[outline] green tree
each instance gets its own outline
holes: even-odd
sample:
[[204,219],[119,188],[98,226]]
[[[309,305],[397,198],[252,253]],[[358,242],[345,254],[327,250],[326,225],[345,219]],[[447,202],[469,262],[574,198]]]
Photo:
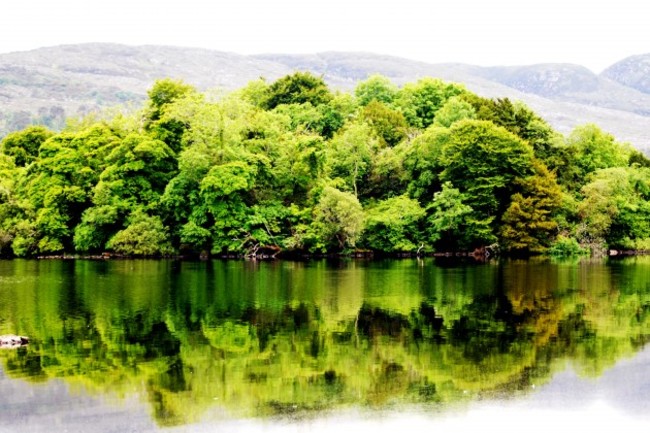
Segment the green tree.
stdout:
[[194,87],[185,83],[180,80],[167,79],[157,80],[148,92],[149,102],[145,112],[146,119],[145,124],[146,130],[153,134],[154,137],[166,143],[175,152],[180,151],[182,137],[184,133],[188,128],[187,124],[177,118],[169,117],[165,118],[165,114],[174,103],[184,98],[191,98],[197,95]]
[[330,151],[328,158],[328,164],[331,178],[342,178],[358,198],[359,195],[359,186],[366,181],[371,170],[372,160],[377,151],[379,144],[372,130],[368,125],[361,123],[353,123],[348,125],[331,140]]
[[333,97],[324,81],[321,77],[317,77],[308,72],[295,72],[294,74],[283,77],[271,84],[268,89],[268,94],[263,106],[267,109],[271,110],[280,105],[297,104],[303,104],[308,103],[315,107],[323,104],[327,104]]
[[[204,203],[200,195],[200,183],[209,171],[213,163],[210,151],[204,145],[196,144],[181,151],[178,160],[179,173],[165,186],[164,192],[161,196],[160,201],[161,215],[166,226],[170,227],[170,235],[175,245],[181,244],[181,238],[187,248],[193,248],[204,249],[209,238],[209,232],[195,221],[185,229],[184,225],[189,223],[191,215],[205,215]],[[197,230],[202,233],[198,241]],[[207,222],[202,218],[201,224]]]
[[434,125],[448,128],[454,123],[460,120],[467,119],[473,119],[477,117],[473,106],[460,97],[456,96],[448,99],[444,104],[437,112],[435,116]]
[[282,143],[278,156],[273,163],[273,170],[274,188],[277,193],[276,199],[282,199],[289,202],[302,202],[306,199],[308,194],[322,178],[326,169],[326,143],[322,137],[314,134],[294,134],[291,138]]
[[14,189],[15,181],[19,174],[13,159],[6,155],[0,153],[0,258],[12,255],[11,245],[14,239],[16,222],[23,218],[22,212],[18,204]]
[[404,155],[404,165],[408,186],[408,191],[411,196],[423,200],[430,200],[434,193],[440,190],[441,182],[439,178],[444,168],[443,158],[443,152],[451,138],[451,133],[449,129],[440,127],[433,125],[409,142],[405,142],[399,145],[396,149]]
[[445,168],[441,174],[441,180],[452,182],[467,198],[467,203],[484,219],[490,217],[499,217],[509,205],[510,197],[520,189],[515,181],[533,175],[533,151],[530,145],[508,131],[489,122],[476,120],[463,120],[454,124],[450,129],[450,138],[444,149],[442,160]]
[[572,178],[566,180],[573,190],[577,190],[583,185],[589,174],[601,169],[616,167],[624,167],[628,165],[629,160],[631,153],[630,149],[616,142],[613,136],[603,131],[597,126],[593,124],[588,124],[574,129],[567,138],[567,144],[571,152],[570,155],[572,157],[567,164],[571,170]]
[[174,153],[164,142],[151,138],[145,135],[131,134],[124,139],[108,156],[106,160],[109,165],[103,171],[96,187],[94,202],[98,204],[119,203],[128,206],[139,204],[152,208],[156,207],[160,196],[169,181],[176,173],[177,165]]
[[444,182],[441,191],[435,193],[431,202],[427,207],[426,232],[429,243],[438,251],[468,250],[479,246],[492,245],[497,239],[492,231],[491,224],[494,217],[481,218],[466,202],[468,198],[449,182]]
[[391,109],[383,103],[376,100],[373,100],[362,109],[361,113],[362,119],[373,128],[377,136],[383,141],[384,145],[392,147],[396,145],[407,137],[407,123],[403,115],[398,111]]
[[562,205],[562,192],[553,175],[540,161],[534,162],[535,174],[522,180],[517,180],[522,186],[521,193],[515,193],[512,197],[510,205],[502,217],[500,233],[500,242],[504,249],[511,252],[536,253],[545,252],[555,240],[558,232],[558,223],[554,217]]
[[264,78],[260,77],[259,79],[251,81],[240,89],[235,91],[234,95],[246,101],[256,107],[261,108],[265,107],[265,102],[267,98],[269,85]]
[[[200,146],[217,163],[238,159],[242,150],[242,143],[246,135],[254,136],[257,123],[256,114],[259,110],[255,109],[252,105],[234,95],[225,96],[216,102],[208,101],[203,95],[193,94],[176,101],[165,108],[165,112],[160,121],[164,123],[169,123],[183,125],[181,133],[178,138],[178,145],[173,149],[177,154],[184,149],[193,146]],[[158,133],[153,135],[158,138]]]
[[117,206],[108,204],[96,205],[89,208],[83,213],[80,223],[75,226],[73,240],[75,249],[80,252],[89,252],[104,251],[107,247],[106,245],[111,236],[122,228],[124,219],[126,212]]
[[387,147],[379,150],[373,160],[368,180],[363,186],[363,196],[368,197],[368,200],[386,199],[392,197],[402,195],[406,190],[408,180],[408,176],[404,167],[404,153],[398,148]]
[[375,74],[368,77],[366,80],[359,82],[355,88],[354,93],[360,106],[366,106],[374,101],[389,106],[392,104],[398,93],[398,88],[387,77],[377,74]]
[[79,224],[75,227],[74,240],[76,249],[80,251],[93,251],[105,248],[109,239],[124,225],[124,221],[129,219],[132,213],[137,211],[152,212],[160,212],[160,198],[169,182],[176,173],[176,161],[173,151],[163,142],[141,134],[130,134],[115,146],[106,159],[107,166],[102,172],[93,190],[92,202],[93,206],[85,210]]
[[400,91],[396,102],[403,113],[409,125],[418,128],[425,128],[432,124],[438,110],[451,98],[467,92],[464,87],[458,84],[448,83],[438,79],[424,78],[415,83],[410,83],[404,86]]
[[308,102],[301,104],[283,104],[274,109],[274,112],[286,116],[290,119],[291,130],[297,133],[316,133],[326,138],[330,138],[344,125],[344,117],[331,102],[315,106]]
[[[25,200],[22,205],[25,219],[29,221],[34,230],[25,230],[30,236],[35,235],[37,248],[29,253],[59,253],[73,250],[73,230],[81,219],[83,212],[90,206],[93,188],[98,179],[98,174],[105,162],[101,160],[102,155],[97,153],[99,148],[109,148],[116,136],[109,129],[97,126],[74,133],[63,133],[53,136],[42,144],[39,149],[39,157],[27,168],[16,189]],[[29,245],[34,245],[34,241],[29,241]],[[22,242],[19,237],[14,240]]]
[[[241,252],[249,240],[249,234],[245,229],[247,219],[250,214],[249,200],[247,200],[248,193],[252,190],[255,182],[256,171],[255,167],[239,161],[213,166],[200,183],[200,194],[204,204],[205,216],[192,215],[189,222],[198,227],[203,227],[211,232],[212,252],[218,254],[224,252]],[[189,227],[185,227],[184,231],[187,235]]]
[[417,201],[409,198],[404,194],[381,201],[366,210],[365,229],[362,243],[369,248],[381,252],[413,252],[417,250],[421,240],[419,226],[420,220],[425,216],[425,210],[421,208]]
[[185,83],[181,80],[176,80],[167,78],[165,79],[157,80],[147,92],[149,103],[149,107],[148,118],[152,121],[159,120],[163,114],[166,106],[167,106],[181,98],[195,92],[194,87]]
[[459,96],[462,100],[467,102],[473,107],[477,119],[490,121],[495,124],[504,128],[526,141],[532,146],[536,156],[544,162],[550,169],[556,169],[563,166],[564,162],[558,152],[558,147],[563,144],[564,138],[558,133],[552,130],[549,124],[519,101],[513,103],[509,98],[487,99],[467,92]]
[[[269,84],[260,79],[229,95],[219,91],[202,94],[183,82],[167,79],[154,83],[143,111],[130,115],[115,111],[72,121],[58,134],[34,126],[3,139],[0,154],[0,254],[41,254],[112,249],[146,255],[145,248],[128,240],[147,223],[156,228],[142,236],[142,245],[161,238],[164,248],[152,254],[167,254],[168,247],[187,252],[211,251],[217,254],[274,254],[281,249],[326,252],[348,251],[361,239],[355,203],[367,206],[364,248],[408,251],[424,242],[427,249],[467,249],[499,242],[509,252],[539,252],[555,242],[556,235],[618,247],[650,247],[647,223],[649,159],[592,125],[577,128],[566,140],[526,106],[506,99],[485,99],[459,85],[429,78],[397,88],[385,77],[372,76],[357,86],[355,95],[330,92],[322,77],[299,72]],[[404,218],[403,225],[392,216],[392,211]]]
[[642,245],[650,245],[650,207],[648,203],[650,196],[650,171],[646,169],[637,170],[627,167],[615,167],[596,171],[590,178],[590,181],[581,189],[581,193],[584,198],[578,205],[578,212],[580,219],[580,224],[578,228],[578,239],[581,243],[594,249],[606,247],[617,248],[636,248]]
[[54,135],[53,132],[42,126],[30,126],[21,131],[13,132],[7,135],[0,143],[0,153],[13,157],[16,165],[20,167],[28,165],[36,159],[38,155],[38,151],[42,143]]
[[629,166],[635,166],[647,168],[650,167],[650,159],[641,152],[637,150],[632,149],[630,155],[628,162]]
[[126,228],[117,232],[107,243],[107,247],[114,250],[118,253],[130,256],[164,256],[172,253],[173,251],[167,231],[159,217],[147,215],[143,210],[138,210],[130,215],[127,223]]
[[351,194],[329,186],[323,189],[320,199],[314,209],[314,223],[320,236],[329,249],[333,248],[339,251],[355,247],[357,241],[363,232],[364,226],[364,217],[363,210],[357,198]]

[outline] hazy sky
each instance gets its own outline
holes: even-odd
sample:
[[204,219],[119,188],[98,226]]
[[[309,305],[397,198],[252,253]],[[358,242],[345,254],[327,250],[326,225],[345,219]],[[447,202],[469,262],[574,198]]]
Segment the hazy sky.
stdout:
[[368,1],[352,0],[238,0],[234,1],[168,0],[9,0],[0,6],[0,53],[71,43],[96,42],[114,42],[134,45],[153,44],[200,47],[244,54],[269,53],[312,53],[324,51],[363,51],[393,55],[430,62],[460,62],[481,65],[507,65],[558,62],[582,64],[597,72],[628,55],[650,52],[650,27],[648,23],[647,2],[640,0],[449,0],[445,1],[427,0]]

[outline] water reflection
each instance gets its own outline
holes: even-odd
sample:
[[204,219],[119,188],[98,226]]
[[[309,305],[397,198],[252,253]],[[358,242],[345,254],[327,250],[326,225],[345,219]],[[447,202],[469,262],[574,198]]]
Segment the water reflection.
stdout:
[[636,354],[650,337],[650,258],[635,258],[618,261],[565,263],[511,261],[482,264],[409,260],[393,261],[290,262],[56,261],[0,261],[0,333],[29,334],[32,343],[15,351],[0,351],[5,375],[39,383],[56,378],[99,395],[142,396],[158,425],[184,425],[216,412],[228,417],[299,416],[361,407],[385,410],[404,406],[437,410],[481,399],[526,396],[570,365],[580,376],[597,377],[619,360]]

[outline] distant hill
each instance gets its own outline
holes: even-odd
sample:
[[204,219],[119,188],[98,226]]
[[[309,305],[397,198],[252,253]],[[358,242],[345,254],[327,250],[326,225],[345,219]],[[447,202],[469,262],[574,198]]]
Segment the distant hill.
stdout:
[[602,75],[597,75],[586,68],[581,66],[568,64],[543,64],[529,66],[492,68],[483,68],[476,73],[485,77],[525,93],[534,94],[556,101],[576,103],[630,112],[646,116],[650,116],[650,94],[643,93],[636,89]]
[[146,46],[135,47],[111,44],[83,44],[61,46],[0,55],[0,134],[23,127],[31,121],[44,121],[55,126],[65,116],[72,116],[119,104],[132,103],[139,104],[145,99],[147,90],[156,79],[165,77],[180,78],[200,88],[222,87],[230,89],[242,86],[251,80],[264,76],[275,78],[291,72],[287,67],[234,54],[199,49]]
[[598,76],[582,66],[567,64],[549,64],[509,67],[482,67],[460,64],[429,64],[396,57],[367,53],[342,53],[332,52],[304,55],[267,55],[247,56],[210,50],[161,46],[130,46],[111,44],[83,44],[59,46],[0,55],[0,136],[34,122],[44,123],[54,128],[61,127],[65,118],[120,104],[140,104],[155,79],[167,77],[179,78],[202,89],[215,88],[234,89],[262,76],[270,81],[297,70],[308,70],[323,76],[332,87],[347,90],[354,88],[359,81],[374,73],[385,75],[398,84],[416,81],[419,77],[430,76],[462,83],[477,94],[488,97],[506,97],[523,101],[561,132],[567,132],[577,125],[593,122],[623,141],[629,141],[638,148],[650,154],[650,54],[631,57],[613,65]]
[[607,68],[601,75],[625,86],[627,86],[646,94],[650,94],[650,53],[641,55],[633,56],[624,59]]

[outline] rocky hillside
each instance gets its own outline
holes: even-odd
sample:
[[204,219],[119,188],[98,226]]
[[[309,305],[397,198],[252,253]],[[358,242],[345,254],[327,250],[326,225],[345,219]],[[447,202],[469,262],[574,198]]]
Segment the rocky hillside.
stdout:
[[23,127],[31,121],[43,122],[55,127],[67,116],[72,116],[119,104],[133,103],[138,104],[145,99],[146,91],[156,79],[166,77],[181,78],[201,88],[221,87],[235,88],[261,76],[278,77],[292,71],[287,67],[234,54],[206,50],[151,46],[134,47],[110,44],[84,44],[61,46],[0,55],[0,134]]
[[648,54],[639,55],[629,57],[618,62],[603,71],[602,76],[610,79],[625,86],[630,87],[646,94],[650,94],[650,53]]
[[568,64],[544,64],[538,65],[515,67],[489,68],[478,69],[476,73],[510,87],[529,94],[535,94],[556,101],[576,103],[630,112],[646,116],[650,116],[650,95],[642,92],[617,80],[613,80],[606,76],[595,74],[586,68],[581,66]]
[[233,89],[261,76],[271,81],[295,70],[308,70],[323,76],[332,87],[349,90],[372,73],[384,74],[398,84],[414,81],[423,76],[432,76],[465,84],[471,90],[486,97],[508,97],[523,101],[544,117],[558,130],[567,132],[577,125],[593,121],[622,140],[650,153],[650,55],[633,57],[614,64],[599,76],[579,65],[555,64],[489,68],[458,64],[430,64],[399,58],[368,53],[323,53],[307,55],[268,55],[248,56],[209,50],[160,46],[129,46],[110,44],[83,44],[62,46],[0,55],[0,136],[34,122],[45,123],[54,128],[61,127],[66,116],[78,115],[119,104],[136,105],[143,101],[147,90],[155,79],[165,77],[180,78],[202,89],[215,88]]

